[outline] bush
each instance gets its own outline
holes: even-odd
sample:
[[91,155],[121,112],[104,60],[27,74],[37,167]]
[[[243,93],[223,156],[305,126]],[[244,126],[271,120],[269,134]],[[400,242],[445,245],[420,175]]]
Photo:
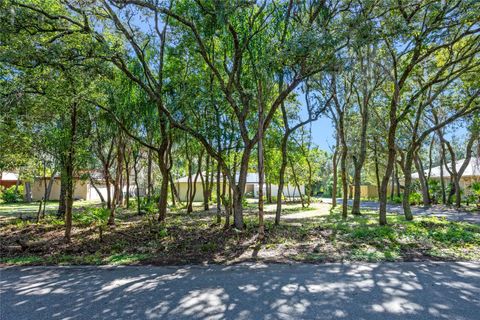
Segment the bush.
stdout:
[[438,199],[441,198],[441,189],[440,182],[437,180],[430,179],[428,182],[429,190],[429,194],[432,201],[432,203],[436,204],[438,203]]
[[480,182],[475,182],[470,186],[471,190],[472,194],[471,193],[472,198],[472,202],[476,201],[478,207],[479,206],[480,208]]
[[85,225],[94,225],[105,224],[108,220],[110,213],[109,209],[105,208],[90,207],[92,208],[87,208],[83,213],[79,213],[74,215],[74,219],[78,222]]
[[[409,199],[410,205],[417,205],[422,203],[423,199],[422,195],[418,192],[412,192],[411,194],[410,192]],[[402,195],[393,197],[390,202],[396,204],[402,204],[403,198],[403,193]]]
[[74,216],[74,219],[80,223],[91,226],[98,229],[99,233],[99,237],[102,242],[103,238],[103,230],[107,223],[110,215],[110,210],[106,208],[101,208],[93,207],[87,209],[82,213]]
[[402,202],[403,197],[401,196],[394,196],[392,202],[395,204],[401,204]]
[[16,186],[10,186],[12,187],[3,190],[1,194],[1,196],[2,200],[6,203],[15,203],[22,202],[23,200],[23,190],[24,192],[23,186],[18,186],[18,189],[16,189]]
[[417,192],[414,192],[409,195],[409,201],[411,205],[416,205],[421,203],[422,201],[422,196],[421,194]]
[[[140,200],[140,209],[141,213],[146,214],[155,214],[158,210],[157,202],[154,198],[150,199],[150,201],[145,197],[141,197]],[[130,207],[133,208],[137,208],[137,200],[135,199],[131,201]]]

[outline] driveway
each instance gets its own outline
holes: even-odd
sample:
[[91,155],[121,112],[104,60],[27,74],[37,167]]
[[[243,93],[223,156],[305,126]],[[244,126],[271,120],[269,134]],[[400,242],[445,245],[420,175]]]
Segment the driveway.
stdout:
[[0,269],[0,319],[235,319],[460,319],[477,319],[480,312],[480,263],[415,263],[350,264],[332,264],[316,265],[302,264],[284,265],[243,264],[231,266],[125,267],[12,267]]
[[[431,216],[444,217],[448,220],[453,221],[464,221],[466,222],[480,224],[480,213],[474,213],[461,210],[455,208],[450,206],[437,205],[433,205],[429,207],[419,206],[412,206],[412,214],[422,216]],[[379,210],[379,203],[374,201],[361,201],[361,208],[372,210]],[[387,204],[387,212],[400,214],[404,213],[403,209],[401,205],[393,204]],[[331,204],[331,199],[322,199],[323,202]],[[353,202],[352,200],[348,200],[348,205],[351,206]],[[338,199],[337,202],[338,204],[342,204],[342,199]]]

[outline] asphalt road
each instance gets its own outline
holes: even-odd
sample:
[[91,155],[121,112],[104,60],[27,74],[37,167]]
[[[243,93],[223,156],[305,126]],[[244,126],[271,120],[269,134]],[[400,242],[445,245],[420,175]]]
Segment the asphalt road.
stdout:
[[0,269],[0,319],[7,319],[242,319],[450,319],[480,319],[480,263],[416,263],[411,263],[292,265],[276,265],[247,264],[231,266],[127,267],[11,267]]
[[[454,208],[453,206],[435,205],[430,206],[426,207],[419,205],[417,206],[412,206],[411,209],[413,215],[424,216],[430,216],[443,217],[451,221],[460,221],[478,224],[480,224],[480,212],[469,212],[459,209]],[[387,212],[392,213],[401,214],[405,214],[402,205],[398,204],[387,204]],[[360,205],[362,208],[370,210],[379,210],[379,203],[374,201],[362,201]],[[331,199],[325,199],[325,197],[322,201],[329,204],[331,203]],[[348,205],[351,206],[354,202],[352,200],[348,200]],[[342,199],[337,199],[337,203],[340,204],[342,203]]]

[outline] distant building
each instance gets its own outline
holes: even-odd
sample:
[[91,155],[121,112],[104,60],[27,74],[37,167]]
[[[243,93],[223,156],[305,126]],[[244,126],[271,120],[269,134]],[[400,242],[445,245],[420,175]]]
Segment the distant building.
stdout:
[[[460,187],[463,189],[467,188],[474,182],[480,182],[480,157],[472,157],[463,174],[460,180]],[[425,171],[425,175],[427,176],[429,171],[430,171],[429,179],[440,180],[441,174],[441,167],[437,166]],[[444,164],[443,169],[443,179],[446,183],[450,182],[451,177],[449,172]],[[457,172],[459,171],[465,160],[466,159],[456,160],[456,168]],[[419,179],[419,173],[412,173],[412,179]],[[452,168],[452,163],[447,163],[448,168]]]
[[[18,174],[11,172],[0,172],[0,189],[4,188],[8,188],[17,184],[18,178]],[[21,181],[18,182],[21,183]]]
[[[106,201],[107,197],[107,187],[103,175],[97,172],[92,172],[92,181],[74,177],[74,200],[88,200],[92,201],[101,200],[100,193]],[[33,181],[29,181],[30,186],[31,198],[34,202],[40,200],[44,197],[45,189],[45,185],[49,185],[51,181],[51,188],[49,200],[60,200],[61,181],[59,175],[52,177],[35,177]],[[11,172],[2,172],[0,178],[0,188],[7,188],[17,184],[18,174]],[[130,187],[124,186],[123,193],[130,192],[130,194],[134,194],[135,189],[132,184]],[[110,187],[111,196],[113,197],[114,189],[113,183]],[[24,185],[27,181],[19,181],[20,184]],[[25,188],[24,192],[28,192],[28,188]]]
[[[245,188],[245,195],[248,197],[258,198],[259,189],[258,174],[256,173],[248,173],[247,176]],[[188,184],[189,178],[186,176],[176,180],[175,183],[179,197],[181,201],[187,201],[187,196]],[[285,185],[283,189],[283,193],[284,197],[289,198],[295,198],[300,197],[300,194],[305,194],[305,185],[300,185],[298,189],[296,186],[289,185]],[[203,201],[203,185],[199,176],[195,185],[196,191],[194,199],[195,202]],[[278,185],[271,184],[271,192],[272,196],[276,196],[278,191]],[[266,186],[264,183],[263,190],[264,195],[266,195]],[[191,180],[192,186],[195,176],[191,176]],[[216,181],[214,177],[214,184]]]

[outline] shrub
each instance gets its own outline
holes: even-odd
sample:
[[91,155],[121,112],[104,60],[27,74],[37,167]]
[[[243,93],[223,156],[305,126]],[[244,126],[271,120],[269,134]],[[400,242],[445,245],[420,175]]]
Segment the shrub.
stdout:
[[87,209],[84,213],[76,215],[75,218],[78,222],[87,225],[98,228],[99,232],[99,237],[102,242],[103,238],[103,231],[108,221],[110,214],[110,210],[106,208],[99,208],[93,207]]
[[479,206],[480,208],[480,182],[475,182],[470,186],[472,194],[474,201],[476,200],[477,206]]
[[429,190],[429,194],[431,199],[434,204],[438,203],[438,200],[441,196],[441,189],[440,182],[437,180],[430,179],[428,182]]
[[402,198],[404,197],[400,196],[396,196],[396,194],[393,198],[392,202],[395,204],[401,204],[402,202]]
[[[140,209],[141,213],[146,214],[153,214],[157,212],[158,210],[157,203],[159,202],[155,202],[155,199],[150,199],[150,201],[145,197],[141,197],[140,200]],[[130,207],[133,208],[137,208],[137,200],[135,199],[131,201]]]
[[3,190],[1,194],[1,196],[2,200],[6,203],[15,203],[22,202],[23,200],[23,186],[18,186],[18,188],[15,187],[17,186],[10,186],[12,187]]
[[409,197],[409,201],[411,205],[416,205],[421,203],[422,201],[422,196],[421,194],[417,192],[412,192]]
[[[411,192],[409,196],[409,201],[411,205],[417,205],[421,203],[422,203],[423,199],[421,194],[417,192]],[[396,204],[402,204],[403,199],[403,195],[397,196],[395,195],[391,200],[390,202]]]

